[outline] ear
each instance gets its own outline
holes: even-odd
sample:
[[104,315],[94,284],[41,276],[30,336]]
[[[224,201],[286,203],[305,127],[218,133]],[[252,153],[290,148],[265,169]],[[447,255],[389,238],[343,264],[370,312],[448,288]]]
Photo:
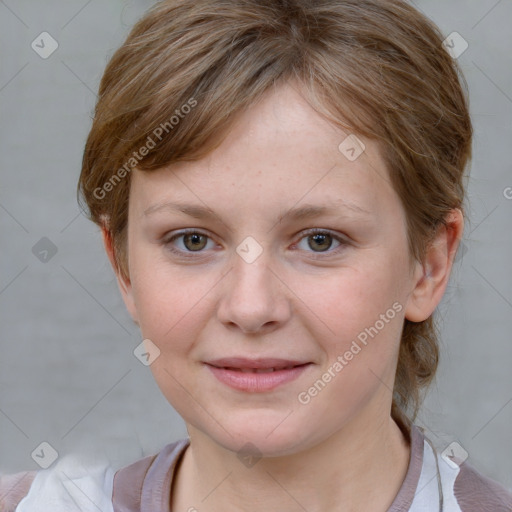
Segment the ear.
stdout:
[[405,311],[405,317],[412,322],[420,322],[425,320],[433,313],[443,296],[448,282],[456,252],[463,234],[464,224],[462,212],[458,209],[452,209],[445,219],[447,225],[441,225],[430,245],[423,265],[418,262],[414,275],[414,287],[409,297]]
[[111,233],[105,226],[101,227],[104,246],[109,259],[117,279],[119,289],[126,307],[134,322],[139,326],[137,311],[134,300],[132,286],[129,278],[125,278],[122,274],[117,264]]

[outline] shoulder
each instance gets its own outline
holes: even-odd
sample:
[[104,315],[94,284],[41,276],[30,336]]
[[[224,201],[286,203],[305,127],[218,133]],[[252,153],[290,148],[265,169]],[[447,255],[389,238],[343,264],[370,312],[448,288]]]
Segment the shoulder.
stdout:
[[12,474],[0,475],[0,510],[3,512],[14,512],[19,502],[26,496],[37,473],[37,471],[24,471]]
[[171,481],[174,475],[174,469],[178,459],[190,442],[187,437],[167,445],[158,453],[138,460],[122,468],[115,473],[112,499],[114,511],[135,512],[144,508],[148,510],[165,510],[166,505],[161,500],[166,500],[170,490]]
[[499,483],[485,476],[467,461],[459,457],[456,450],[452,449],[449,453],[434,446],[430,439],[426,436],[423,428],[414,425],[413,434],[415,452],[411,457],[416,469],[421,466],[420,477],[414,480],[415,485],[414,497],[411,507],[406,509],[412,512],[421,512],[432,509],[448,512],[512,512],[512,493]]
[[84,459],[76,455],[66,455],[50,468],[37,471],[25,471],[12,474],[0,475],[0,512],[68,512],[78,509],[82,512],[111,512],[139,510],[144,485],[149,486],[148,493],[152,492],[152,487],[161,480],[164,486],[164,475],[175,463],[178,457],[189,443],[189,439],[185,438],[164,446],[158,453],[141,458],[117,470],[105,459]]
[[483,510],[491,510],[494,512],[508,512],[512,511],[512,493],[499,483],[489,478],[481,473],[469,463],[465,462],[460,466],[460,470],[454,482],[453,491],[455,497],[460,507],[463,512],[479,512]]
[[114,471],[106,460],[93,460],[89,458],[87,461],[76,455],[65,455],[50,468],[36,471],[27,471],[19,473],[1,476],[0,493],[0,510],[11,512],[46,512],[50,510],[54,512],[69,512],[77,509],[85,512],[91,510],[98,511],[97,507],[104,512],[113,512],[111,500]]
[[485,511],[500,512],[512,512],[512,493],[499,483],[484,475],[466,460],[460,459],[452,449],[450,454],[436,452],[438,466],[441,477],[444,503],[447,510],[457,512],[481,512]]

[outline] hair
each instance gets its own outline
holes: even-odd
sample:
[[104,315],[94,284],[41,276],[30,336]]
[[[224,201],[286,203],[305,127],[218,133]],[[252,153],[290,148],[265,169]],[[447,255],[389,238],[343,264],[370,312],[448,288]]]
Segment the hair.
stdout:
[[[467,85],[456,62],[443,47],[443,37],[435,24],[403,0],[164,0],[155,4],[134,26],[123,44],[112,56],[101,79],[93,123],[86,142],[78,186],[79,202],[85,198],[89,219],[105,229],[114,249],[115,267],[122,277],[128,278],[127,229],[131,168],[147,172],[176,162],[198,160],[220,145],[236,117],[275,85],[291,81],[300,85],[313,109],[338,126],[378,142],[392,183],[406,213],[408,245],[412,261],[423,262],[431,240],[451,209],[458,208],[464,214],[464,170],[471,157],[472,126],[468,110]],[[416,418],[425,391],[435,376],[439,360],[438,331],[433,315],[421,322],[404,321],[395,380],[391,414],[403,430]]]

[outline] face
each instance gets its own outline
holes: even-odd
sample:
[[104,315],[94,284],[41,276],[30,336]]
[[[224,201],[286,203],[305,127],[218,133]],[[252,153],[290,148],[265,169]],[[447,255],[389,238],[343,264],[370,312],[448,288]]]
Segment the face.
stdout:
[[[291,85],[281,85],[242,114],[221,146],[204,158],[148,172],[133,171],[129,205],[128,236],[129,281],[123,284],[123,297],[144,338],[150,340],[161,351],[150,367],[162,393],[187,423],[227,449],[236,451],[248,441],[268,456],[296,453],[327,439],[357,417],[377,421],[380,414],[388,417],[401,332],[414,282],[407,246],[405,213],[391,183],[376,143],[364,139],[365,151],[355,160],[343,141],[349,134],[320,117]],[[209,364],[224,357],[250,359],[275,358],[303,366],[270,374],[214,369]],[[297,216],[296,209],[307,205],[326,209],[315,213],[312,208]]]

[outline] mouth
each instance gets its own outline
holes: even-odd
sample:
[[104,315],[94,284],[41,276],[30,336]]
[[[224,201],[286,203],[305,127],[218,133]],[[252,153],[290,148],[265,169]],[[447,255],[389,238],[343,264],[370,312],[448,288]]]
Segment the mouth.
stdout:
[[253,359],[242,357],[230,357],[226,358],[222,358],[209,361],[205,363],[218,368],[234,370],[248,371],[257,370],[264,370],[269,371],[287,369],[311,363],[310,361],[281,358],[257,358]]
[[235,371],[243,373],[272,373],[278,371],[287,370],[308,364],[310,363],[305,363],[298,365],[293,365],[282,367],[258,368],[249,368],[245,367],[241,368],[237,367],[224,367],[213,365],[212,366],[226,370]]
[[231,388],[241,391],[256,393],[261,392],[267,392],[292,381],[296,379],[308,369],[314,363],[309,362],[285,361],[281,360],[277,361],[275,360],[255,360],[251,361],[245,360],[236,362],[232,360],[228,361],[219,360],[205,364],[217,380]]

